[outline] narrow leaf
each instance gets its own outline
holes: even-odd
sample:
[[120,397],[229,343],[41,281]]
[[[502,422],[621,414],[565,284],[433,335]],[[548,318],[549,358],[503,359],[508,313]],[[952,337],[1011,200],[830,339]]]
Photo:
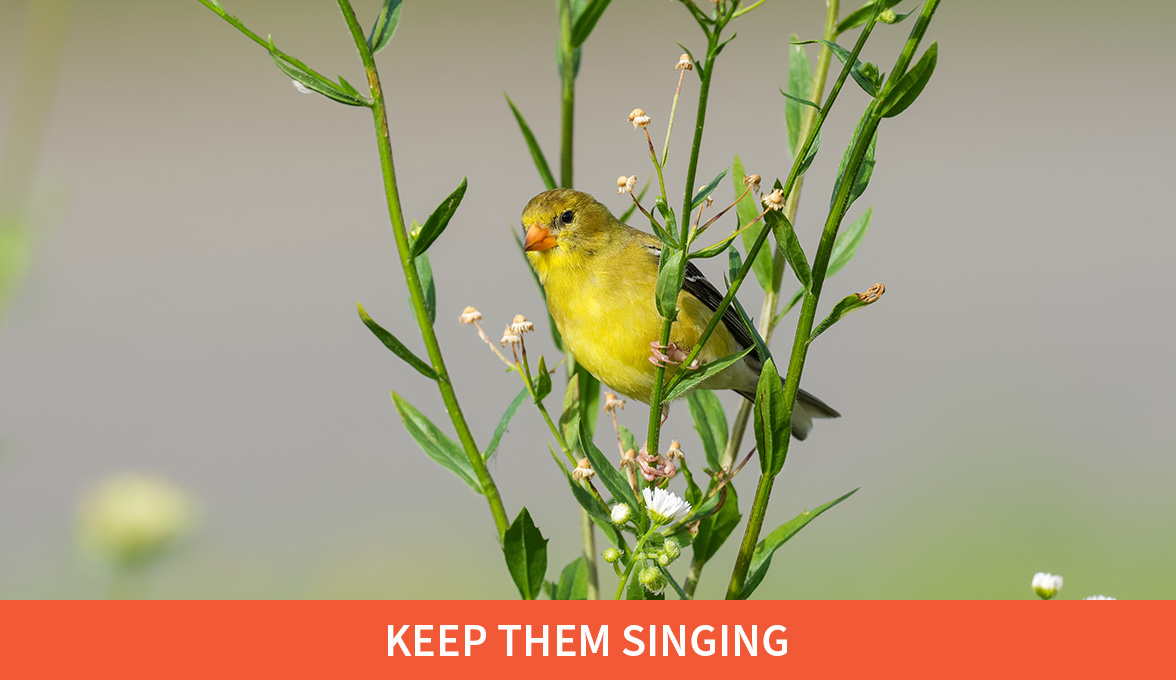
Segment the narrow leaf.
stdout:
[[363,99],[364,95],[344,78],[342,76],[338,76],[338,80],[340,85],[347,93],[352,95],[357,98]]
[[[773,285],[774,277],[773,259],[769,248],[762,247],[753,263],[753,271],[762,289],[771,290]],[[748,192],[739,201],[736,207],[739,226],[743,228],[755,221],[760,212],[757,206],[752,192]],[[743,231],[743,240],[744,248],[749,252],[764,227],[762,219]],[[746,188],[743,184],[744,168],[740,158],[736,155],[733,162],[733,171],[736,196],[741,196]]]
[[749,347],[740,352],[735,353],[706,364],[695,370],[688,370],[684,368],[679,368],[686,376],[663,397],[667,402],[682,396],[703,381],[720,372],[737,361],[742,360],[753,348]]
[[770,350],[749,316],[737,298],[733,298],[731,307],[733,308],[751,337],[752,337],[757,356],[761,364],[765,362],[772,357]]
[[611,0],[590,0],[578,14],[575,19],[572,30],[571,43],[573,47],[580,47],[587,39],[607,7]]
[[739,599],[746,599],[751,595],[761,582],[769,569],[773,555],[779,548],[814,519],[830,508],[836,505],[853,495],[858,489],[854,490],[811,511],[805,511],[788,522],[774,530],[757,545],[753,553],[748,575],[742,591],[739,595]]
[[[846,209],[862,195],[867,187],[876,163],[875,157],[878,133],[876,128],[875,132],[870,142],[849,197]],[[861,135],[868,115],[862,117],[853,135],[842,156],[830,203],[832,205],[840,188],[853,149]]]
[[802,162],[798,171],[798,175],[803,175],[811,165],[817,154],[820,147],[822,136],[821,132],[818,131],[810,148],[808,153]]
[[373,54],[377,53],[385,47],[392,37],[396,29],[401,12],[402,0],[385,0],[367,41]]
[[578,448],[581,414],[581,410],[579,406],[579,383],[575,380],[569,380],[565,392],[562,411],[559,421],[560,429],[566,442],[573,448]]
[[528,390],[524,387],[508,406],[495,429],[483,455],[484,459],[489,459],[495,452],[506,429],[512,419],[525,399],[529,396]]
[[534,163],[547,190],[552,190],[558,186],[553,174],[535,137],[523,116],[508,95],[504,95],[515,117],[532,157]]
[[394,405],[408,432],[426,454],[436,462],[456,474],[479,494],[483,493],[480,483],[464,451],[459,444],[450,439],[426,417],[393,391],[391,395]]
[[711,390],[695,390],[686,397],[695,428],[701,439],[708,465],[714,470],[720,469],[720,459],[727,444],[728,436],[728,426],[724,410],[719,399]]
[[569,483],[574,497],[581,507],[585,509],[604,536],[611,544],[619,548],[625,547],[626,543],[620,529],[611,522],[610,509],[606,506],[594,495],[585,489],[568,474],[566,477]]
[[562,570],[560,578],[551,595],[552,600],[587,600],[588,573],[586,559],[582,556],[571,562]]
[[805,344],[811,343],[820,335],[851,312],[874,303],[881,297],[880,293],[864,299],[857,294],[852,294],[842,299],[836,304],[831,312],[812,332]]
[[528,600],[536,599],[540,595],[547,566],[547,542],[532,520],[528,510],[524,507],[505,533],[503,539],[503,551],[509,571],[523,599]]
[[686,258],[683,251],[667,246],[663,246],[655,290],[657,311],[664,318],[672,320],[677,318],[677,301],[684,279],[684,270]]
[[431,322],[435,323],[437,307],[436,302],[436,288],[430,261],[428,253],[417,256],[414,261],[425,298],[425,305]]
[[[869,2],[846,16],[837,26],[836,31],[839,34],[865,24],[874,10],[875,2]],[[882,0],[880,12],[893,7],[900,3],[902,0]]]
[[758,383],[753,413],[755,437],[762,473],[773,476],[777,475],[783,467],[787,453],[790,431],[786,418],[783,387],[774,362],[770,360],[764,364]]
[[693,197],[691,203],[692,210],[698,207],[706,198],[712,194],[717,187],[719,183],[726,175],[728,171],[724,168],[710,183],[699,189]]
[[632,449],[635,451],[639,450],[640,446],[631,430],[623,425],[619,425],[618,427],[622,445],[623,445],[625,449]]
[[891,117],[896,116],[906,110],[922,92],[934,71],[937,61],[937,42],[933,42],[918,61],[895,85],[886,95],[879,107],[881,117]]
[[537,404],[549,395],[552,389],[552,380],[545,363],[545,358],[541,355],[535,378],[535,403]]
[[623,473],[616,469],[613,465],[595,445],[591,438],[582,425],[579,433],[581,452],[588,458],[597,477],[613,497],[614,502],[626,502],[634,512],[638,512],[640,506],[631,486]]
[[854,256],[867,231],[872,218],[872,206],[846,229],[840,230],[833,246],[826,275],[826,279],[836,274],[850,262]]
[[[850,74],[862,89],[873,98],[877,93],[878,84],[875,77],[866,72],[865,66],[859,59],[855,59]],[[838,59],[842,64],[846,63],[853,52],[834,42],[822,39],[804,41],[794,42],[793,45],[800,45],[818,43],[825,45]]]
[[[807,105],[819,109],[818,105],[805,99],[810,94],[812,85],[812,70],[808,56],[803,46],[792,44],[789,51],[789,72],[786,90],[780,90],[788,100],[785,104],[785,116],[790,153],[795,156],[799,147],[798,143],[803,119],[802,105]],[[795,42],[800,39],[794,34],[791,40]]]
[[600,410],[601,383],[581,365],[577,363],[574,370],[575,379],[578,384],[580,417],[590,435],[594,435]]
[[414,257],[425,253],[431,244],[438,238],[448,225],[464,196],[467,188],[467,179],[463,178],[458,187],[435,209],[422,226],[419,235],[413,243],[411,253]]
[[361,304],[357,304],[357,308],[360,318],[368,328],[386,347],[420,373],[426,377],[435,381],[438,377],[432,367],[414,354],[394,336],[371,318]]
[[792,225],[782,211],[772,210],[766,214],[764,218],[768,225],[772,229],[778,245],[781,249],[790,267],[803,287],[808,291],[812,286],[812,278],[810,265],[799,241]]
[[307,88],[340,103],[355,106],[368,107],[372,103],[364,98],[353,94],[343,87],[313,73],[306,68],[300,62],[296,63],[278,52],[271,38],[269,45],[270,55],[274,62],[283,73]]
[[739,523],[741,516],[738,509],[738,498],[733,484],[727,484],[721,492],[727,494],[718,510],[712,515],[701,521],[698,527],[698,532],[692,544],[696,562],[707,562],[715,555]]

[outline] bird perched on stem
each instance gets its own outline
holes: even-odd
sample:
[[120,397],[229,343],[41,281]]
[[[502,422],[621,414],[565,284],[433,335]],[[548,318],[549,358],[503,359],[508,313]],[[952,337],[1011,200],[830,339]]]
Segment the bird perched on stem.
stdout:
[[[657,361],[680,360],[693,348],[723,297],[692,263],[686,265],[684,284],[678,298],[678,317],[672,326],[670,347],[658,347],[663,322],[655,307],[655,289],[662,243],[655,237],[621,222],[590,195],[569,189],[558,189],[541,193],[530,201],[522,213],[526,255],[544,287],[549,310],[568,350],[593,376],[612,388],[642,402],[651,402]],[[704,365],[752,346],[755,342],[733,307],[728,308],[698,357]],[[698,385],[703,389],[732,389],[753,402],[762,365],[754,352]],[[793,415],[792,434],[804,440],[812,426],[812,418],[838,418],[839,413],[814,396],[801,389]],[[669,365],[667,375],[676,369]]]

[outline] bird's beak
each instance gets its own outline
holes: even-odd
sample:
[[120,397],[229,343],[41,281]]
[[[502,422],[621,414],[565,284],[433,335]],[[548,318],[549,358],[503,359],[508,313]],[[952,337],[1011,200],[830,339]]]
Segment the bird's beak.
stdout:
[[556,237],[552,235],[546,227],[537,224],[528,227],[525,236],[524,250],[528,252],[537,252],[546,250],[555,247],[557,243]]

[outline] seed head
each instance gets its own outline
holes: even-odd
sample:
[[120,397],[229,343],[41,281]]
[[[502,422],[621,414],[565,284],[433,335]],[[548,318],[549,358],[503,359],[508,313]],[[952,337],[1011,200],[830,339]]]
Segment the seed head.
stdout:
[[868,304],[875,302],[885,293],[885,285],[881,283],[877,283],[866,291],[855,294],[859,300]]
[[627,400],[619,399],[617,395],[608,391],[605,395],[606,401],[603,410],[606,414],[615,415],[616,410],[622,409],[622,411]]
[[516,333],[520,334],[533,331],[534,327],[532,323],[528,321],[524,315],[517,314],[510,325],[510,329]]
[[679,60],[674,68],[676,70],[680,69],[685,70],[693,70],[694,66],[690,59],[689,55],[684,53],[680,56]]
[[765,195],[762,197],[762,201],[767,209],[772,210],[783,211],[785,204],[783,190],[778,188],[773,190],[771,194]]
[[748,186],[754,191],[758,193],[759,192],[762,179],[758,174],[754,174],[750,175],[745,175],[743,179],[743,183]]
[[516,344],[521,342],[521,336],[508,325],[505,329],[502,337],[499,343],[504,347],[509,344]]
[[669,448],[665,455],[668,460],[672,460],[684,457],[679,442],[674,439],[671,443]]
[[632,122],[635,130],[638,127],[645,127],[650,123],[651,119],[642,109],[638,108],[632,111],[628,116],[628,120]]
[[618,194],[632,193],[637,180],[636,176],[619,176],[617,180]]
[[481,313],[473,306],[466,306],[459,317],[459,322],[464,325],[470,324],[480,320],[483,318]]
[[583,458],[578,461],[577,467],[573,470],[572,475],[573,479],[580,480],[588,479],[596,474],[587,458]]

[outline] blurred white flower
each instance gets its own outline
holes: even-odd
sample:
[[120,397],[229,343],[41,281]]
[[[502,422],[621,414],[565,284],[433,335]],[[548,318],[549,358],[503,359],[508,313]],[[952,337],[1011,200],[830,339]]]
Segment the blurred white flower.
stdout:
[[1083,598],[1085,600],[1116,600],[1116,598],[1103,595],[1094,595]]
[[126,565],[148,561],[188,533],[195,523],[196,515],[194,504],[184,491],[165,479],[142,473],[122,473],[102,480],[80,500],[78,521],[82,540],[104,558],[119,564]]
[[1063,583],[1063,576],[1043,572],[1039,572],[1034,575],[1032,582],[1032,589],[1044,600],[1048,600],[1055,596],[1062,589]]
[[688,516],[691,510],[691,505],[673,493],[664,489],[655,487],[642,489],[648,512],[655,523],[661,525],[670,525]]

